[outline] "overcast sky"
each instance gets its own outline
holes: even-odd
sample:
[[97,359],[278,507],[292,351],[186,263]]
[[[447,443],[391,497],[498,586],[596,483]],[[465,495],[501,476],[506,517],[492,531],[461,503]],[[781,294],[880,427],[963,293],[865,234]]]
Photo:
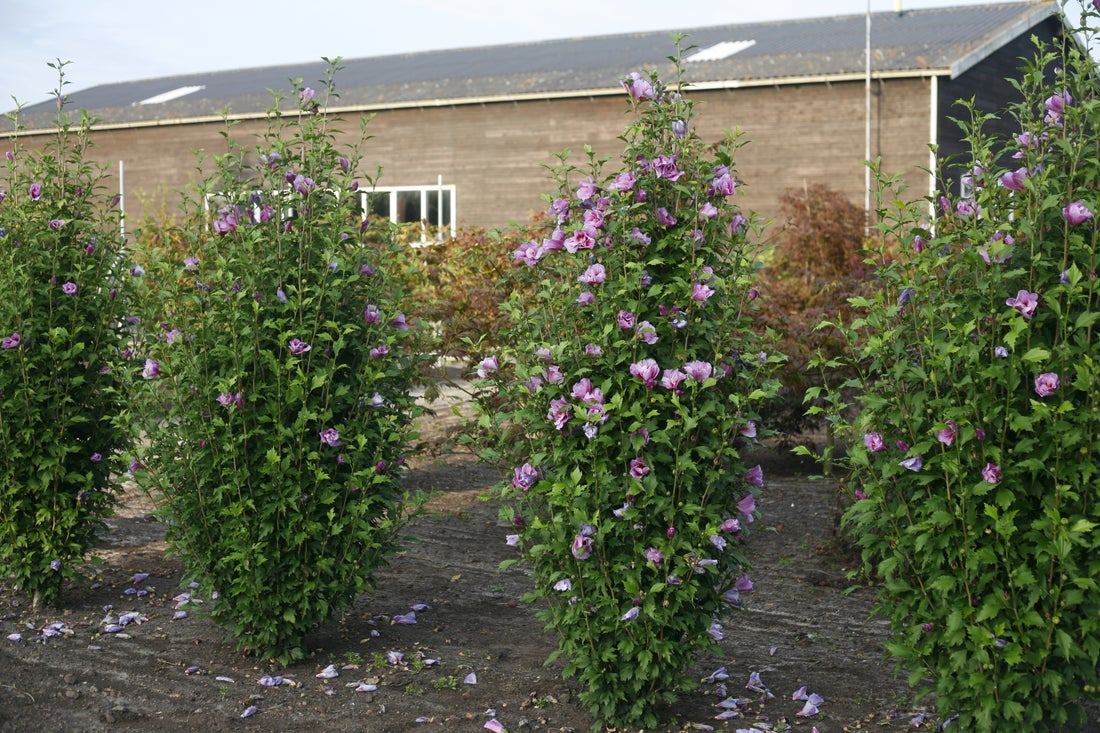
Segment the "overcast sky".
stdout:
[[[83,0],[1,0],[4,31],[0,46],[0,110],[14,109],[13,97],[24,105],[48,100],[58,83],[57,72],[47,65],[59,59],[72,63],[65,67],[69,93],[102,84],[190,73],[314,61],[327,57],[357,58],[410,52],[619,33],[864,13],[869,0],[323,0],[265,0],[261,3],[248,0],[113,0],[106,2]],[[986,4],[991,0],[901,0],[903,9]],[[870,0],[871,12],[893,11],[896,0]]]

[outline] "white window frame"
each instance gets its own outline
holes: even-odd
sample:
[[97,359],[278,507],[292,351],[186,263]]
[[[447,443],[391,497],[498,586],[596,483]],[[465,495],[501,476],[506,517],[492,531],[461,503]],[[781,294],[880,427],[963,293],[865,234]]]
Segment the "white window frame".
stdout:
[[[439,182],[433,185],[413,186],[377,186],[369,190],[360,190],[364,215],[370,215],[370,200],[385,194],[388,200],[386,217],[394,224],[409,224],[414,222],[401,222],[399,214],[400,210],[399,201],[401,193],[420,192],[420,212],[428,211],[429,196],[433,193],[437,195],[441,205],[437,207],[437,222],[429,222],[422,218],[420,222],[421,232],[420,244],[428,244],[427,225],[437,225],[440,239],[455,236],[457,216],[456,195],[456,186],[452,184],[443,185],[441,176]],[[443,202],[449,203],[445,216]],[[448,222],[444,224],[445,217]]]

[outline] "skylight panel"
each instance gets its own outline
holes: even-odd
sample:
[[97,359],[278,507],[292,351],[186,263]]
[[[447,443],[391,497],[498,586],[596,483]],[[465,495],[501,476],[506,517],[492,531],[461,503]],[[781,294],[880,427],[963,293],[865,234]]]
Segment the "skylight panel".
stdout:
[[715,61],[725,59],[756,44],[756,40],[742,40],[740,41],[724,41],[704,49],[700,50],[683,59],[687,62]]
[[143,105],[164,103],[204,89],[205,85],[196,85],[192,86],[183,86],[140,101],[136,104]]

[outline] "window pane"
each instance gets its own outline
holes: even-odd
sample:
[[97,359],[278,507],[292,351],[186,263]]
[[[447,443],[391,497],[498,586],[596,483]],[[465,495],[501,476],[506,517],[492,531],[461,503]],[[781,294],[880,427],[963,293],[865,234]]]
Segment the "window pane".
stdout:
[[422,218],[421,209],[421,191],[399,191],[397,194],[397,223],[420,222]]

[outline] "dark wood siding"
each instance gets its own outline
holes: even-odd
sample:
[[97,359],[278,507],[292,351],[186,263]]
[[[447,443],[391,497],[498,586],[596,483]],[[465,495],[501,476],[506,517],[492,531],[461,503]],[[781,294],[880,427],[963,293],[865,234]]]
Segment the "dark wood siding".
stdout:
[[[1023,98],[1007,79],[1021,79],[1025,61],[1035,60],[1037,50],[1031,35],[1043,41],[1050,41],[1061,38],[1062,24],[1052,17],[1035,28],[1030,35],[1019,36],[955,79],[943,79],[939,86],[940,121],[938,135],[941,160],[952,160],[941,168],[944,180],[950,183],[950,194],[959,195],[959,176],[972,166],[969,145],[964,141],[962,131],[952,118],[969,121],[970,113],[956,102],[960,100],[972,100],[977,111],[983,114],[996,114],[999,118],[987,122],[983,129],[989,135],[1005,137],[1020,134],[1019,123],[1010,115],[1002,112],[1007,106],[1021,102]],[[1007,166],[1012,161],[1004,160],[999,163]]]

